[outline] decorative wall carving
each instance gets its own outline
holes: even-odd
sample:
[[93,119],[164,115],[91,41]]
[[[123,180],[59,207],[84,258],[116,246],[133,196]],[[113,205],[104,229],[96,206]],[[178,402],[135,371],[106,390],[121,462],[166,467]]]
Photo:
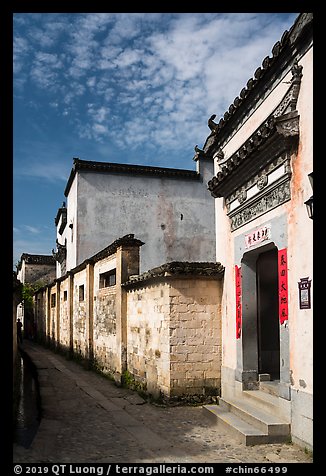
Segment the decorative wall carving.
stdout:
[[291,199],[290,188],[290,176],[285,176],[287,180],[278,181],[277,184],[270,189],[266,189],[266,192],[262,195],[260,194],[249,201],[242,207],[233,212],[230,212],[228,215],[231,220],[231,231],[235,230],[247,223],[289,200]]
[[[247,181],[243,184],[242,188],[246,189],[247,191],[252,187],[256,185],[259,190],[258,182],[259,182],[261,177],[266,176],[266,185],[260,189],[265,188],[268,184],[268,176],[275,170],[284,164],[284,174],[291,174],[290,157],[285,153],[280,155],[271,162],[261,171],[255,174]],[[225,198],[225,202],[228,212],[231,205],[234,200],[238,199],[238,189],[232,193]]]
[[239,190],[238,195],[237,197],[240,204],[242,204],[247,198],[247,192],[245,188],[241,188],[243,189]]
[[289,110],[290,111],[295,111],[297,102],[302,75],[302,71],[303,67],[299,65],[296,61],[291,69],[292,76],[290,88],[284,96],[281,102],[274,111],[273,115],[275,118],[280,116]]
[[299,133],[299,116],[295,114],[297,113],[295,112],[291,112],[278,118],[276,122],[276,128],[277,132],[281,134],[285,137],[289,137],[298,135]]
[[264,172],[257,180],[257,187],[260,191],[261,190],[268,184],[268,177]]
[[[208,188],[214,198],[224,197],[227,214],[231,220],[231,227],[232,231],[290,199],[290,183],[291,171],[290,162],[292,154],[297,150],[299,135],[299,116],[296,108],[302,75],[302,66],[294,62],[291,69],[292,76],[289,88],[278,105],[270,115],[238,149],[231,157],[225,157],[221,148],[216,155],[220,171],[208,182]],[[269,175],[284,163],[284,170],[269,179]],[[210,117],[211,127],[213,123],[214,117]],[[248,192],[250,188],[250,195],[248,200]]]
[[[220,148],[216,155],[220,170],[208,183],[208,188],[211,192],[214,198],[221,197],[226,197],[235,192],[238,194],[243,181],[248,181],[250,177],[255,172],[267,166],[271,159],[270,153],[265,157],[262,148],[266,147],[271,153],[276,155],[276,151],[275,142],[278,142],[280,147],[284,146],[283,150],[290,150],[292,146],[296,146],[299,133],[299,116],[296,110],[296,106],[299,94],[303,67],[296,62],[294,62],[291,69],[292,76],[289,88],[278,105],[266,120],[259,127],[241,146],[231,157],[225,157],[223,152]],[[256,165],[256,171],[253,170],[253,161]],[[264,183],[260,180],[259,187]]]

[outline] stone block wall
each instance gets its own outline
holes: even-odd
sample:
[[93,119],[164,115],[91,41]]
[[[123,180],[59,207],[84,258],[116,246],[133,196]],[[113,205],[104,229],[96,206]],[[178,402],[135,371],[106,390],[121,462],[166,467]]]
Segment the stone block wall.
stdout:
[[[121,286],[122,280],[127,280],[131,274],[139,274],[139,248],[143,243],[132,235],[126,235],[116,241],[63,276],[37,291],[34,296],[34,311],[38,340],[53,344],[59,349],[81,358],[105,373],[111,374],[119,381],[126,368],[125,358],[126,354],[126,293]],[[100,283],[103,274],[115,270],[116,280],[114,285]]]
[[171,282],[170,293],[171,310],[170,315],[170,395],[190,394],[209,395],[218,395],[220,390],[221,376],[221,309],[220,305],[221,295],[221,284],[220,280],[201,277],[195,277],[190,279],[176,279]]
[[38,341],[44,341],[46,334],[46,319],[45,317],[47,313],[46,304],[47,300],[46,298],[47,290],[43,288],[43,289],[38,291],[38,292],[34,297],[34,316],[36,328],[36,337]]
[[165,264],[139,276],[139,240],[127,238],[119,240],[51,284],[35,293],[35,313],[38,331],[42,331],[47,342],[80,358],[105,374],[110,375],[119,383],[132,378],[139,388],[156,398],[162,397],[174,397],[220,395],[221,347],[221,319],[220,312],[221,284],[224,268],[218,263],[197,263],[175,262]]
[[70,336],[71,332],[70,313],[70,302],[69,279],[66,279],[60,283],[60,292],[58,298],[60,301],[60,334],[60,338],[59,342],[61,347],[66,350],[70,350]]
[[[86,288],[87,290],[86,281],[86,270],[85,268],[74,275],[73,292],[73,319],[72,323],[73,331],[73,352],[82,357],[87,359],[88,353],[88,338],[87,331],[86,308]],[[81,292],[80,287],[83,287],[84,298],[83,299],[80,295]]]
[[[49,304],[48,302],[49,307],[48,326],[49,332],[48,334],[52,343],[56,343],[57,331],[58,331],[57,326],[57,292],[56,285],[49,287],[49,291],[48,296]],[[55,299],[55,305],[52,304],[52,300]]]
[[137,289],[129,289],[127,296],[127,366],[128,370],[147,392],[157,397],[162,393],[166,395],[170,394],[170,337],[169,332],[170,310],[170,286],[168,283],[156,282]]
[[154,396],[179,397],[194,395],[220,395],[221,371],[221,278],[223,271],[219,263],[207,263],[203,266],[199,263],[169,263],[129,281],[124,286],[127,290],[127,369],[146,391]]
[[118,366],[116,361],[116,357],[119,352],[117,345],[117,284],[103,287],[100,287],[100,277],[103,273],[116,270],[116,255],[114,255],[102,260],[95,264],[94,269],[94,293],[93,316],[93,335],[94,359],[99,370],[109,374],[114,374]]
[[34,283],[40,281],[46,283],[50,283],[55,277],[55,262],[52,264],[32,264],[26,265],[25,276],[25,282],[30,283]]
[[18,264],[18,271],[17,276],[19,280],[23,283],[33,283],[40,282],[44,284],[49,284],[55,279],[56,275],[56,266],[55,261],[52,255],[35,255],[31,254],[23,253],[20,260]]

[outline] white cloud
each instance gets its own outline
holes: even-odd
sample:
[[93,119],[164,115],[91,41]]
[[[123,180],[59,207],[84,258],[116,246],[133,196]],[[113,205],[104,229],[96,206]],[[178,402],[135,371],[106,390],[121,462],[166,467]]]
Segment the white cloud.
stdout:
[[93,131],[95,132],[96,136],[104,134],[107,134],[108,130],[109,129],[105,126],[101,124],[95,123],[93,126]]
[[52,254],[52,249],[55,248],[55,239],[52,231],[48,235],[44,234],[36,239],[32,236],[28,238],[16,240],[13,241],[13,266],[15,266],[19,261],[23,253],[35,254],[50,255]]
[[37,85],[44,89],[47,89],[51,91],[57,91],[59,87],[60,79],[60,69],[62,68],[63,64],[61,60],[57,54],[53,54],[42,52],[36,52],[34,60],[31,67],[31,76],[32,80],[36,82]]
[[13,49],[13,68],[14,74],[18,74],[23,69],[25,56],[27,53],[29,48],[28,41],[24,38],[20,36],[15,36],[14,38]]
[[[63,190],[71,169],[71,157],[89,154],[86,159],[100,159],[125,162],[131,160],[146,164],[190,168],[195,144],[201,147],[210,131],[207,126],[207,120],[214,112],[218,118],[225,112],[281,36],[285,29],[289,29],[296,14],[282,19],[278,14],[248,13],[116,13],[40,14],[14,14],[14,62],[15,100],[24,102],[22,110],[31,112],[30,123],[33,138],[21,140],[15,135],[15,152],[14,175],[19,191],[17,195],[23,196],[24,187],[41,183],[51,190],[56,187]],[[55,245],[55,232],[53,226],[15,224],[14,259],[18,260],[22,253],[50,254]],[[37,213],[42,213],[42,206],[50,200],[50,196],[42,195]],[[53,140],[54,116],[60,118],[61,123]],[[68,134],[60,133],[65,128]]]
[[109,113],[109,108],[103,106],[97,107],[92,103],[88,105],[88,113],[93,119],[96,123],[101,123],[108,119],[107,118],[107,117]]
[[43,64],[47,66],[47,67],[51,67],[55,69],[60,68],[62,67],[62,63],[59,58],[57,54],[42,52],[37,52],[35,56],[35,59],[36,63]]
[[140,50],[128,48],[128,49],[123,50],[119,55],[114,61],[113,64],[118,67],[121,68],[125,68],[130,66],[136,63],[141,61],[141,58],[144,53],[142,50]]
[[86,82],[86,83],[89,88],[93,88],[95,86],[96,82],[96,77],[94,76],[90,77]]
[[50,226],[42,224],[32,225],[22,224],[13,228],[14,233],[13,248],[13,265],[15,266],[20,259],[23,253],[51,255],[52,253],[52,249],[55,248],[55,236],[54,225]]
[[55,156],[54,159],[38,161],[34,159],[27,160],[26,162],[20,163],[16,165],[14,172],[16,178],[29,177],[44,179],[51,182],[63,181],[66,182],[69,175],[69,168],[67,164],[59,162]]
[[19,74],[26,70],[27,52],[33,52],[31,79],[40,87],[52,93],[51,104],[57,104],[63,115],[69,115],[80,137],[92,140],[110,140],[120,147],[141,147],[142,143],[154,143],[164,151],[176,149],[181,151],[191,143],[202,143],[208,134],[207,119],[212,114],[223,115],[265,57],[286,28],[288,20],[274,22],[275,16],[258,13],[184,13],[178,14],[114,13],[93,13],[95,14],[54,15],[51,24],[51,14],[37,16],[40,25],[33,28],[41,42],[37,50],[29,35],[16,34],[16,62]]
[[28,225],[23,225],[24,227],[24,229],[33,234],[37,234],[41,233],[41,229]]
[[114,23],[107,36],[106,41],[107,44],[118,44],[126,39],[131,40],[140,33],[142,14],[130,14],[116,14],[111,17],[111,19],[114,19]]

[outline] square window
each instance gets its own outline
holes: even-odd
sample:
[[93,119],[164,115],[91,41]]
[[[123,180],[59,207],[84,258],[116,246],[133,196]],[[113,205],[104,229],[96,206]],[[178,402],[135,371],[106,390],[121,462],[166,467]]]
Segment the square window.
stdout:
[[116,269],[114,269],[107,272],[99,274],[99,289],[104,288],[116,285]]
[[54,294],[51,294],[51,306],[52,308],[56,306],[56,293],[52,293]]
[[84,301],[85,297],[84,285],[80,285],[79,288],[79,302]]

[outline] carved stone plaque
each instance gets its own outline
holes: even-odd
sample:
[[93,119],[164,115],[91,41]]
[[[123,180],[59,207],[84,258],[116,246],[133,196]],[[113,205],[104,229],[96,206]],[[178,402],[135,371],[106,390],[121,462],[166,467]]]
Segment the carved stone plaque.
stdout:
[[231,231],[235,230],[258,217],[291,199],[290,190],[290,178],[286,176],[286,181],[283,180],[270,189],[265,189],[267,193],[260,194],[251,201],[247,201],[246,205],[235,211],[228,214],[228,215],[231,220]]

